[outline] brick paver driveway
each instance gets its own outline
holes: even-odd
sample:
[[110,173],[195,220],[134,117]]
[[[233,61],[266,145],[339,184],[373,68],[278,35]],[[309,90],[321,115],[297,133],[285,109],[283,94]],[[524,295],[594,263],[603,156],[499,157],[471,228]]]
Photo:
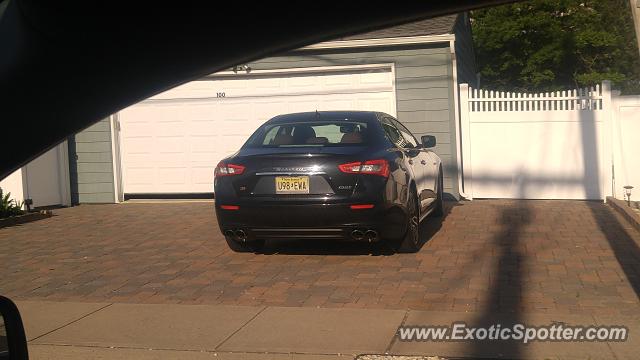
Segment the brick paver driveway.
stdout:
[[170,203],[81,206],[57,210],[53,218],[0,230],[0,293],[19,299],[163,303],[190,303],[418,309],[472,311],[525,311],[575,313],[592,312],[638,317],[640,285],[640,235],[602,203],[569,201],[476,201],[460,205],[449,205],[449,212],[443,222],[429,221],[423,228],[429,239],[418,254],[394,254],[381,246],[317,242],[311,243],[281,242],[270,244],[263,254],[237,254],[229,251],[218,230],[211,203]]

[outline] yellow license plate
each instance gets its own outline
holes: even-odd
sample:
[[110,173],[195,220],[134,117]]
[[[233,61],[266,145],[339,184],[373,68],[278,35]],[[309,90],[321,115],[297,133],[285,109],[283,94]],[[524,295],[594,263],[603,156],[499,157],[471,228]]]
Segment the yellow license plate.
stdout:
[[299,176],[297,177],[275,177],[275,187],[276,193],[281,194],[309,194],[309,176]]

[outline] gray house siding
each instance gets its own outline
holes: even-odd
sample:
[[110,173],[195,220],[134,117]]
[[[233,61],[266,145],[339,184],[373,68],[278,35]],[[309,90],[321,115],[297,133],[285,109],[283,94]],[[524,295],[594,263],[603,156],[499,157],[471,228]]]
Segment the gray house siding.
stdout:
[[[435,135],[437,139],[436,153],[443,159],[445,177],[444,181],[445,191],[452,197],[459,199],[456,159],[455,90],[452,61],[452,53],[448,42],[434,44],[351,49],[300,50],[250,63],[251,69],[260,70],[376,64],[387,63],[394,64],[395,76],[397,118],[419,137],[426,134]],[[104,119],[69,139],[71,193],[73,203],[114,203],[113,162],[111,143],[112,136],[109,119]],[[475,83],[475,62],[468,18],[460,15],[454,27],[456,39],[455,45],[458,82]]]
[[109,119],[104,119],[68,139],[71,191],[72,204],[87,203],[114,203],[113,162],[111,140],[111,129]]
[[453,106],[453,86],[451,54],[448,44],[418,47],[402,47],[341,51],[305,51],[293,52],[283,56],[267,58],[250,64],[252,69],[261,70],[329,66],[359,65],[370,64],[393,63],[395,67],[397,112],[398,120],[407,126],[417,137],[428,134],[436,136],[437,144],[435,150],[444,162],[445,176],[444,181],[445,191],[457,199],[458,197],[455,151],[455,128]]

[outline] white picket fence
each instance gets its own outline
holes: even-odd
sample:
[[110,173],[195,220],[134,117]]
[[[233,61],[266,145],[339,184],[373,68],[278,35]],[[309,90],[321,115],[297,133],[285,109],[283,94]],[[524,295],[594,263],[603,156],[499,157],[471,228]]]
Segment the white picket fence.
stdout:
[[[620,104],[639,104],[640,100],[619,100],[611,91],[610,82],[606,81],[600,85],[590,88],[575,89],[548,93],[520,93],[491,91],[471,88],[466,84],[460,85],[460,144],[459,165],[462,173],[461,192],[467,198],[585,199],[602,199],[612,194],[618,194],[623,185],[635,185],[640,193],[640,172],[634,169],[630,161],[633,157],[632,151],[640,157],[640,142],[635,141],[619,127],[623,124],[626,129],[637,129],[640,124],[640,118],[635,121],[630,119],[640,112],[626,111],[623,123],[618,118],[623,112]],[[616,174],[624,174],[624,183],[616,182]],[[620,164],[619,158],[626,159],[626,164]]]
[[562,91],[539,93],[528,93],[502,92],[469,88],[468,99],[470,107],[470,111],[537,111],[580,110],[597,110],[602,109],[603,103],[603,94],[601,86],[597,85],[596,87],[575,89]]

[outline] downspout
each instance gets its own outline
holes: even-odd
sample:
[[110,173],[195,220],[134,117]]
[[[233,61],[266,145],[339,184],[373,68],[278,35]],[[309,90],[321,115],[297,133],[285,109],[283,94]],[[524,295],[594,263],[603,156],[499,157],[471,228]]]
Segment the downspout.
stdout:
[[462,153],[461,149],[462,145],[461,138],[460,114],[459,93],[457,74],[457,64],[455,48],[455,38],[449,41],[452,63],[452,72],[454,96],[454,117],[456,140],[456,159],[458,186],[460,197],[466,200],[472,200],[472,196],[464,192],[463,170],[462,161]]
[[114,113],[109,117],[109,121],[111,134],[111,143],[112,165],[114,189],[114,203],[119,203],[124,201],[122,188],[122,176],[120,144],[120,125],[118,113]]

